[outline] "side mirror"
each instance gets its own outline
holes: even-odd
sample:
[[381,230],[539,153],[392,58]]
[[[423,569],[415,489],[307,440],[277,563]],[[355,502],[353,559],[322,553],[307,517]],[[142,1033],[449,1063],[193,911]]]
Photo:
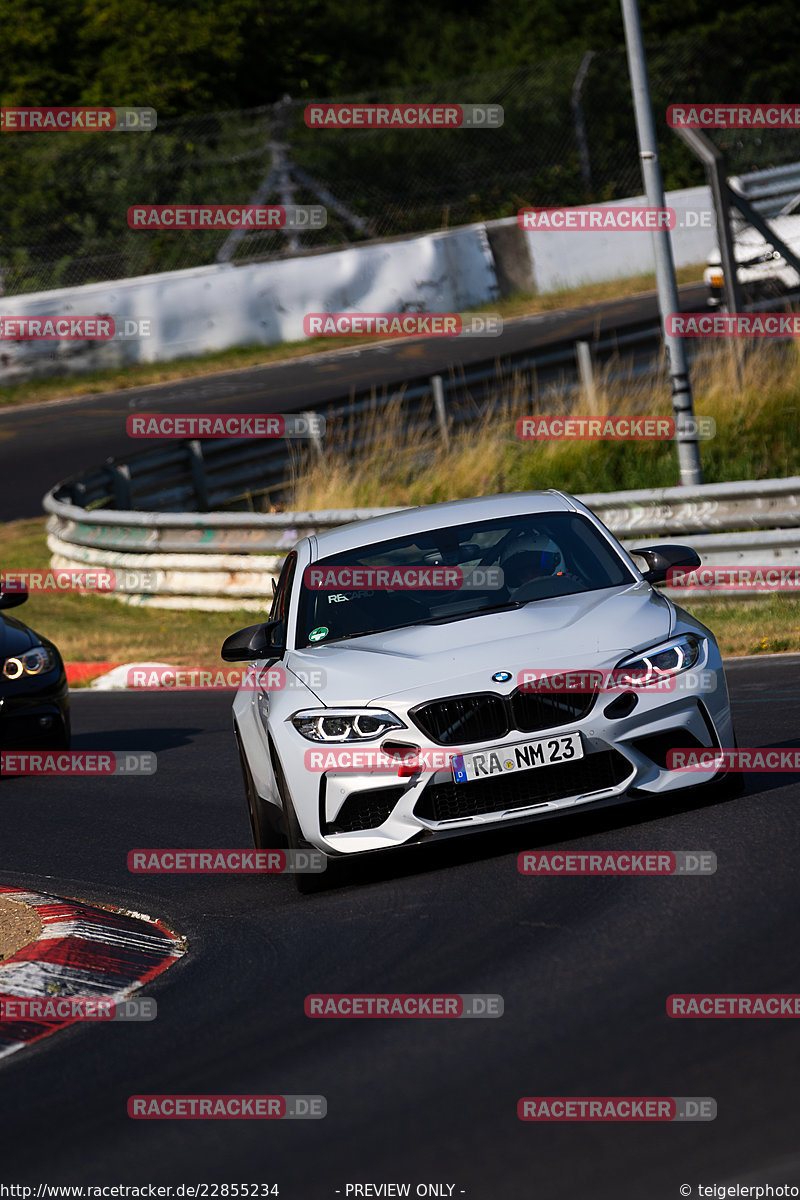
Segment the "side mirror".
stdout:
[[249,661],[264,658],[278,658],[283,656],[285,647],[273,639],[282,621],[275,620],[247,627],[229,636],[222,645],[221,656],[225,661],[234,662]]
[[634,549],[627,552],[632,556],[638,556],[645,560],[649,569],[643,573],[644,580],[651,584],[659,583],[665,581],[670,570],[676,568],[689,571],[695,570],[701,566],[701,560],[695,551],[689,547],[674,545],[660,545],[656,546]]
[[16,589],[5,591],[0,591],[0,609],[8,609],[16,607],[24,603],[28,600],[28,593],[27,589]]

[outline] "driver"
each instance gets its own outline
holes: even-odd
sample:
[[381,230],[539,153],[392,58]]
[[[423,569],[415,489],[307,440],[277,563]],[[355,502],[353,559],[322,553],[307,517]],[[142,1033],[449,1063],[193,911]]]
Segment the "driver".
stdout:
[[502,569],[505,586],[512,592],[526,584],[534,581],[563,573],[563,556],[554,542],[548,537],[536,534],[519,537],[501,555],[499,564]]

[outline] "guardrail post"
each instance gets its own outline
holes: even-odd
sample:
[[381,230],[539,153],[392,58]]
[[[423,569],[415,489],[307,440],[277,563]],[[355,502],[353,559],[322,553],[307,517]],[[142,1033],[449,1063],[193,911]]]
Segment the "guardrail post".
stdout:
[[133,507],[130,482],[130,470],[128,464],[109,462],[108,467],[110,474],[115,503],[115,507],[120,510],[131,510]]
[[320,460],[324,457],[324,447],[322,437],[318,431],[316,422],[317,414],[313,412],[308,411],[301,414],[308,420],[310,432],[309,437],[314,450]]
[[209,500],[202,442],[197,439],[187,441],[186,446],[195,494],[197,511],[205,512],[209,511]]
[[446,452],[450,447],[450,437],[445,403],[442,377],[434,374],[431,378],[431,385],[436,416],[442,442]]
[[593,413],[597,411],[597,397],[590,346],[587,341],[576,341],[575,346],[576,358],[582,386],[585,395],[588,411]]

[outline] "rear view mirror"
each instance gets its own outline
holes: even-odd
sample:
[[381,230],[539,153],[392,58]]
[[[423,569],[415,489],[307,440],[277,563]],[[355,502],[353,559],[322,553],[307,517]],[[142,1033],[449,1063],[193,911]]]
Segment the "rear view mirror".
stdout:
[[24,603],[28,600],[28,590],[21,588],[7,591],[0,591],[0,609],[8,609],[16,607]]
[[234,662],[250,661],[265,658],[278,658],[283,656],[285,647],[275,640],[281,621],[275,620],[247,627],[229,636],[222,645],[221,656],[225,661]]
[[659,545],[650,547],[633,549],[627,552],[632,556],[644,558],[649,569],[643,573],[644,579],[651,584],[663,582],[667,579],[668,572],[672,569],[677,568],[688,571],[695,570],[701,566],[701,560],[694,550],[686,546],[670,545]]

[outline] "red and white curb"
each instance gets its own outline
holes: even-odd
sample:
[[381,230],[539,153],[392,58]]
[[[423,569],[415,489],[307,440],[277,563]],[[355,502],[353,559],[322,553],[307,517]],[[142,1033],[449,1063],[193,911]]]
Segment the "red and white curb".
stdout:
[[[40,936],[0,964],[0,1001],[16,998],[51,999],[79,996],[121,1002],[163,972],[185,952],[185,940],[154,918],[117,909],[107,909],[0,884],[0,895],[26,904],[37,910],[43,926]],[[25,1021],[0,1019],[0,1058],[75,1022],[77,1018]]]

